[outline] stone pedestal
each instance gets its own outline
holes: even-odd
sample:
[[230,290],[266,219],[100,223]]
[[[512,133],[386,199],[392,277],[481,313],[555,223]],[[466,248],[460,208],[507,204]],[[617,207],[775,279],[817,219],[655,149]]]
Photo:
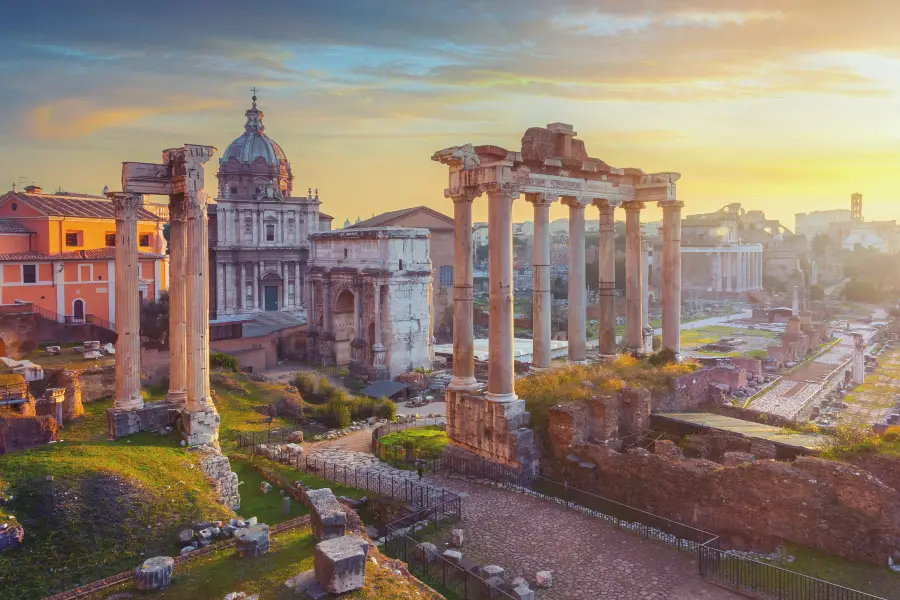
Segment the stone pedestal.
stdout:
[[238,553],[245,557],[252,557],[261,556],[269,551],[269,526],[266,524],[256,524],[248,527],[237,529],[234,534],[236,542],[235,547]]
[[218,432],[220,421],[220,416],[214,407],[210,410],[202,410],[190,412],[186,411],[182,413],[182,419],[183,433],[185,440],[189,446],[209,445],[214,446],[218,446]]
[[358,536],[345,536],[321,542],[315,546],[314,565],[316,581],[325,591],[334,594],[341,594],[363,588],[365,580],[366,559],[369,543]]
[[134,576],[134,585],[139,590],[153,590],[162,588],[169,585],[174,568],[174,559],[170,557],[155,557],[146,560],[140,567],[136,568]]
[[128,411],[118,411],[113,408],[107,410],[108,435],[110,439],[116,439],[143,431],[155,431],[175,424],[178,419],[180,407],[165,400],[165,402],[149,403],[139,409]]
[[482,458],[508,466],[529,468],[537,466],[539,455],[534,439],[534,432],[527,427],[531,416],[526,409],[524,400],[503,403],[495,402],[484,396],[449,389],[446,396],[447,406],[447,434],[450,440],[448,454],[470,458]]

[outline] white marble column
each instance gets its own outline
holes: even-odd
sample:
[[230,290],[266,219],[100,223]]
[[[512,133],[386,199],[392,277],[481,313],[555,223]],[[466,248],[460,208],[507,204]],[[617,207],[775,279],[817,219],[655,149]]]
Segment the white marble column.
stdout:
[[[332,303],[333,303],[332,292],[332,284],[330,278],[330,274],[328,274],[322,283],[323,301],[323,320],[321,336],[321,352],[323,361],[325,365],[333,365],[335,361],[334,350],[334,329]],[[376,324],[376,337],[378,336],[380,327]]]
[[744,292],[747,290],[747,268],[746,254],[742,249],[738,255],[739,290],[739,291]]
[[673,350],[677,357],[680,353],[680,327],[682,296],[681,215],[682,201],[668,201],[657,204],[663,209],[663,252],[661,272],[662,292],[662,313],[663,347]]
[[251,283],[252,303],[252,308],[256,311],[259,307],[259,298],[258,300],[259,292],[259,279],[260,275],[259,270],[259,265],[257,262],[253,262],[251,272],[252,279]]
[[281,303],[280,310],[285,310],[288,306],[288,287],[289,283],[287,273],[287,264],[286,260],[281,262],[282,290],[282,299]]
[[533,277],[533,347],[532,370],[539,371],[549,368],[552,359],[551,354],[552,325],[551,320],[552,301],[550,271],[550,252],[549,209],[556,196],[552,194],[535,194],[526,194],[526,200],[532,203],[534,208]]
[[711,276],[711,290],[715,292],[719,291],[720,285],[720,264],[718,252],[713,251],[711,254],[710,268]]
[[302,305],[301,286],[301,263],[298,261],[294,263],[294,272],[295,276],[294,281],[294,305],[295,309],[300,309]]
[[586,295],[585,254],[585,205],[579,198],[572,196],[563,196],[562,201],[569,209],[568,300],[568,326],[567,330],[568,348],[568,363],[580,364],[586,362]]
[[646,241],[642,241],[641,248],[641,288],[642,292],[641,307],[642,347],[643,352],[648,353],[652,353],[652,332],[648,338],[649,320],[649,304],[650,290],[649,286],[650,256],[650,244]]
[[499,184],[488,187],[489,258],[489,308],[490,314],[489,333],[488,388],[485,398],[497,402],[511,402],[517,399],[514,389],[514,366],[513,343],[514,330],[512,248],[512,201],[519,195],[518,191],[505,188]]
[[734,272],[733,267],[734,259],[733,261],[734,253],[732,252],[725,252],[726,272],[726,291],[731,292],[735,291],[733,272]]
[[[116,412],[131,411],[143,408],[144,403],[140,393],[140,305],[138,283],[140,273],[137,232],[137,213],[143,202],[143,196],[139,194],[117,193],[113,195],[116,228],[115,267],[115,282],[116,304],[115,327],[118,338],[115,344],[115,394],[112,408]],[[112,438],[116,436],[115,427],[110,422],[109,433]]]
[[599,210],[599,269],[598,334],[599,351],[601,355],[615,355],[617,346],[616,339],[615,280],[615,246],[614,213],[615,207],[606,200],[598,200],[595,204]]
[[382,313],[381,306],[382,286],[380,281],[376,281],[373,287],[374,301],[374,313],[373,317],[374,321],[375,341],[372,347],[373,363],[372,378],[376,380],[382,379],[387,375],[386,360],[386,349],[383,343],[383,325],[384,319]]
[[217,261],[217,283],[216,287],[217,295],[217,313],[224,313],[225,309],[225,275],[224,262],[220,261]]
[[454,204],[454,275],[453,334],[453,372],[450,388],[454,390],[471,390],[477,387],[474,371],[473,293],[472,203],[478,193],[465,189],[462,193],[451,196]]
[[626,214],[626,321],[625,346],[630,349],[639,350],[642,345],[641,319],[642,303],[641,280],[642,282],[640,211],[645,207],[642,202],[630,201],[623,204]]
[[226,313],[233,313],[237,307],[236,281],[235,264],[231,262],[225,262],[226,288]]
[[185,283],[186,255],[185,203],[183,194],[170,196],[169,209],[169,253],[169,388],[166,399],[180,409],[186,401],[186,326]]
[[217,446],[219,417],[210,395],[209,366],[209,320],[208,241],[207,212],[208,196],[203,190],[203,164],[208,161],[215,149],[211,147],[190,146],[186,158],[185,196],[186,206],[187,251],[186,260],[187,363],[187,399],[182,419],[186,441],[191,446],[211,444]]

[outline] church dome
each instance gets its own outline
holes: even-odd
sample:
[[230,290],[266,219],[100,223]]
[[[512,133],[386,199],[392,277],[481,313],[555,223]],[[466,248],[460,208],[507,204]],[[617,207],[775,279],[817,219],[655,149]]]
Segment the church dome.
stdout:
[[251,164],[261,157],[268,166],[277,167],[283,163],[288,167],[288,162],[283,150],[277,143],[266,135],[263,120],[264,113],[257,108],[255,94],[252,98],[252,107],[244,113],[246,117],[245,132],[228,146],[220,159],[220,164],[225,164],[232,157],[242,164]]

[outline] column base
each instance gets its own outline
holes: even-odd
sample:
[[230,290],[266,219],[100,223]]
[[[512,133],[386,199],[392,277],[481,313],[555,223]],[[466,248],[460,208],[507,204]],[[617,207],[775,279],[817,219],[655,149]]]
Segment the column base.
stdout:
[[118,410],[111,408],[107,410],[107,427],[109,439],[113,440],[143,431],[156,430],[171,426],[177,422],[178,414],[178,407],[168,402],[159,402],[157,403],[149,403],[139,408],[132,410]]
[[448,389],[462,391],[469,391],[474,390],[480,387],[474,376],[458,377],[460,376],[452,376]]
[[585,359],[576,360],[568,359],[567,360],[567,364],[570,365],[585,365],[589,363],[589,361]]
[[539,374],[547,372],[551,370],[552,366],[536,366],[532,365],[529,369],[530,374]]
[[169,390],[166,397],[166,402],[181,407],[186,403],[187,399],[187,395],[185,390]]
[[188,446],[195,446],[210,445],[218,448],[218,442],[220,415],[213,409],[193,412],[183,411],[181,414],[181,420],[183,428],[183,436]]
[[518,400],[518,396],[514,393],[497,394],[488,392],[483,396],[489,401],[497,403],[509,403],[514,402]]

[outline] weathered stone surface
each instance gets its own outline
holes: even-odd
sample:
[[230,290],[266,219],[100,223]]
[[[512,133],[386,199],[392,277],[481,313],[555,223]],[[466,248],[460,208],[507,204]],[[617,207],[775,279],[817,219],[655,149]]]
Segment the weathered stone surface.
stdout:
[[320,586],[328,592],[338,594],[359,589],[363,586],[364,580],[368,542],[356,536],[351,535],[324,541],[317,544],[315,548],[314,565],[316,580]]
[[269,526],[265,524],[258,524],[239,529],[233,534],[236,541],[236,549],[241,555],[246,557],[253,556],[260,556],[268,552],[269,546]]
[[194,533],[193,529],[187,528],[179,531],[177,535],[178,541],[183,544],[186,544],[192,541],[194,537]]
[[459,563],[462,559],[462,553],[458,551],[454,550],[448,550],[443,551],[443,557],[455,563]]
[[293,432],[288,435],[288,441],[294,443],[302,443],[304,440],[304,433],[301,429]]
[[530,417],[523,399],[507,402],[496,402],[475,394],[448,390],[446,395],[447,409],[447,434],[451,441],[445,452],[468,458],[473,454],[505,465],[528,468],[534,465],[539,457],[532,430],[527,428]]
[[343,508],[329,488],[323,488],[318,490],[312,490],[307,493],[307,506],[310,510],[313,534],[317,541],[322,541],[343,536],[345,532],[347,517]]
[[505,576],[505,569],[497,565],[488,565],[483,567],[481,571],[482,577],[486,579],[492,577],[498,577],[503,580]]
[[451,532],[451,545],[455,548],[462,548],[464,541],[464,529],[453,529]]
[[513,588],[510,592],[514,599],[521,600],[534,600],[534,593],[528,586],[520,585]]
[[0,418],[0,454],[11,452],[37,445],[45,444],[58,439],[58,427],[54,418],[46,416],[26,416],[10,411],[5,411]]
[[421,561],[431,563],[437,560],[440,555],[440,553],[435,545],[431,543],[426,542],[417,545],[418,557]]
[[17,521],[8,521],[0,524],[0,552],[4,552],[18,547],[24,539],[24,529]]
[[185,555],[197,549],[192,545],[191,545],[183,547],[180,551],[180,555]]
[[752,454],[741,452],[727,452],[724,454],[723,463],[726,466],[731,467],[754,463],[756,461],[756,457]]
[[536,587],[543,589],[551,588],[553,584],[553,579],[551,571],[540,571],[536,573],[535,582]]
[[680,448],[671,440],[658,440],[654,443],[653,452],[658,456],[674,459],[679,459],[683,458],[683,454]]
[[259,600],[259,595],[257,594],[249,595],[243,592],[233,592],[226,595],[222,600]]
[[174,559],[170,557],[154,557],[146,560],[141,566],[136,568],[134,576],[134,584],[137,589],[142,590],[154,590],[167,586],[170,582],[174,567]]
[[177,421],[178,415],[177,407],[167,402],[146,403],[141,408],[130,410],[117,410],[111,407],[107,411],[107,418],[108,434],[111,439],[116,439],[143,431],[154,431],[172,425]]
[[208,447],[199,453],[201,467],[204,473],[212,480],[218,501],[231,510],[238,510],[240,506],[240,497],[238,487],[239,482],[237,474],[231,471],[229,459],[213,448]]

